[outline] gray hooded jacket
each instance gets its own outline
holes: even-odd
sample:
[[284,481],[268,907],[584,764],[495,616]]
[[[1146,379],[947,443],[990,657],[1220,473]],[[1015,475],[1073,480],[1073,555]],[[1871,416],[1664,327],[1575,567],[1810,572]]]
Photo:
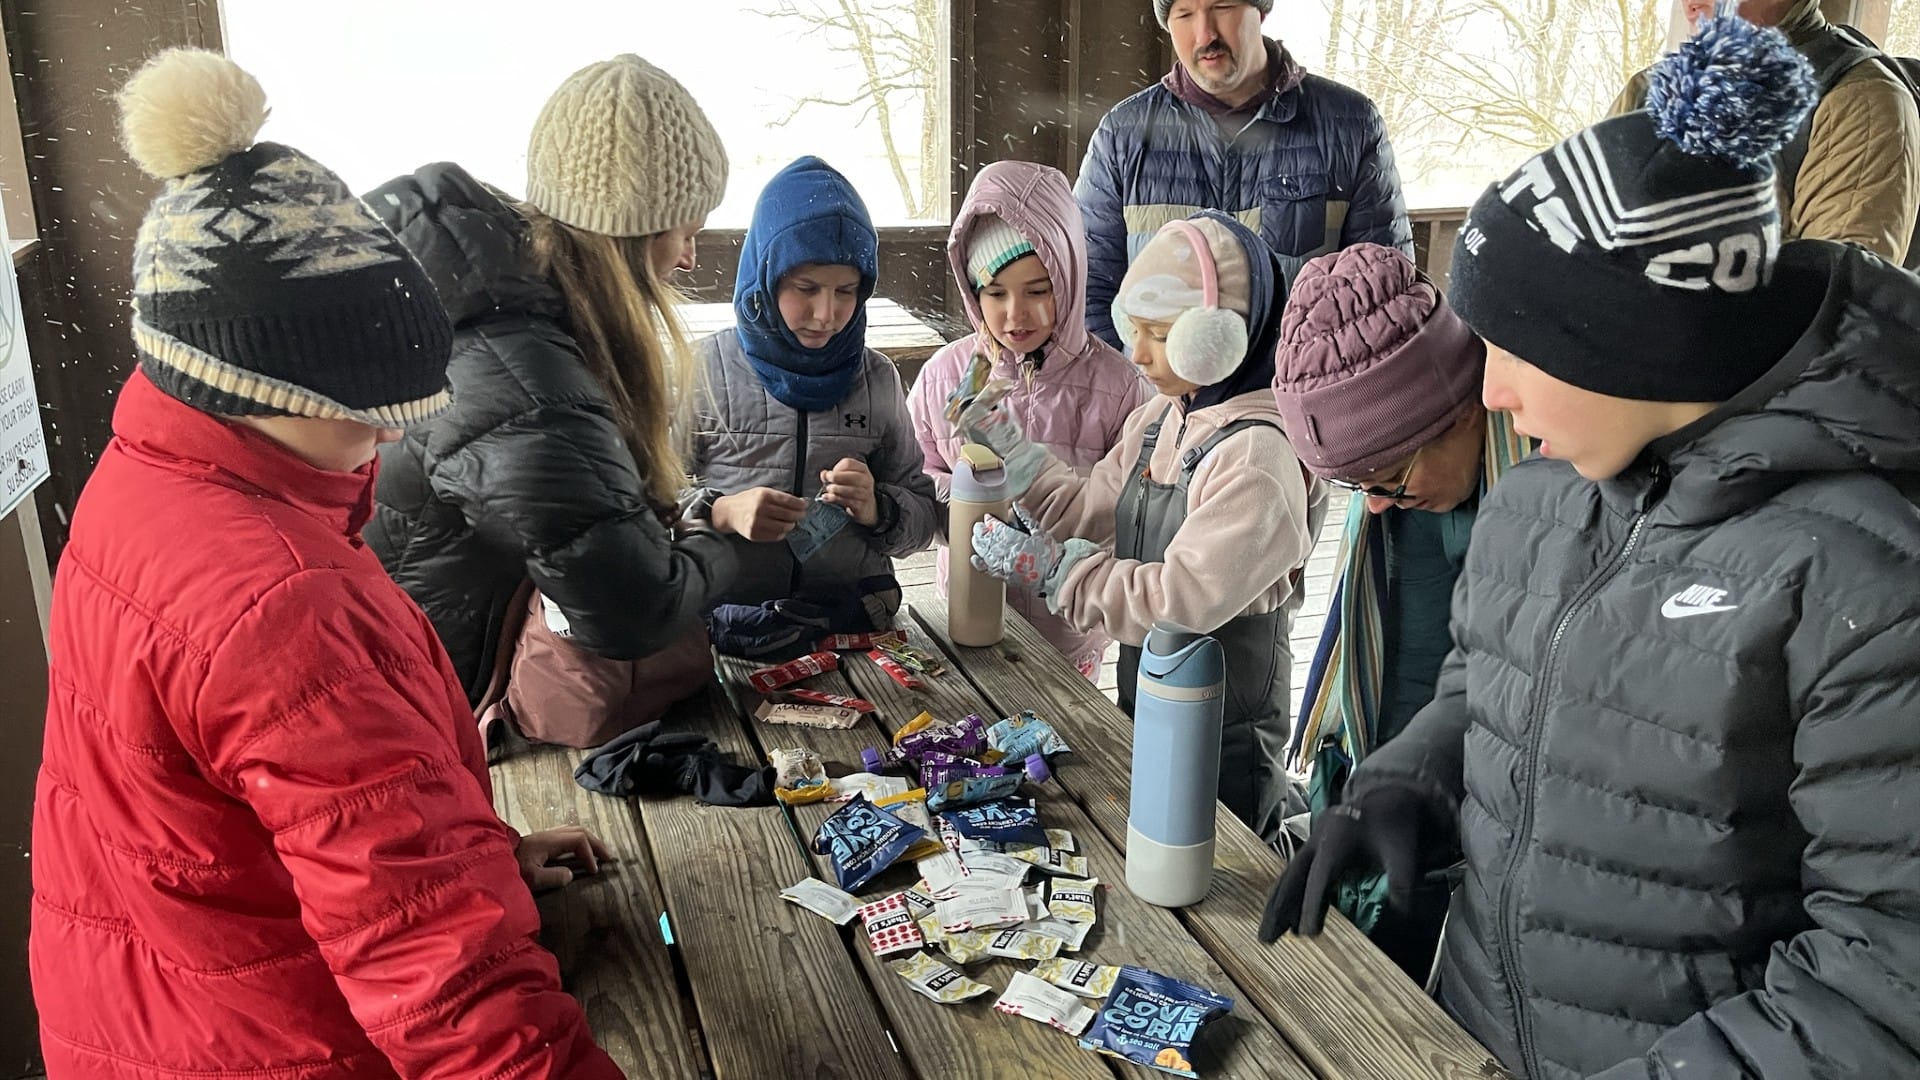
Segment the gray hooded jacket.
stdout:
[[735,535],[726,538],[738,557],[740,572],[720,602],[755,603],[827,589],[856,587],[863,578],[893,573],[890,559],[924,550],[933,539],[938,503],[908,413],[897,369],[889,359],[868,349],[863,369],[839,405],[830,410],[804,413],[777,400],[757,378],[736,334],[729,329],[696,342],[695,354],[704,376],[689,470],[701,488],[682,501],[689,518],[706,519],[714,498],[765,485],[810,499],[820,491],[820,473],[848,456],[865,462],[874,476],[876,492],[894,505],[892,525],[877,533],[851,522],[805,563],[797,561],[787,543],[753,543]]
[[1455,644],[1432,703],[1356,772],[1351,791],[1410,784],[1459,827],[1466,868],[1441,949],[1441,998],[1448,1011],[1514,1070],[1533,1077],[1920,1077],[1920,548],[1920,281],[1871,256],[1821,241],[1787,244],[1776,272],[1826,279],[1826,300],[1811,328],[1768,375],[1711,415],[1653,444],[1635,467],[1605,484],[1581,480],[1564,462],[1530,459],[1505,477],[1482,506],[1451,618]]

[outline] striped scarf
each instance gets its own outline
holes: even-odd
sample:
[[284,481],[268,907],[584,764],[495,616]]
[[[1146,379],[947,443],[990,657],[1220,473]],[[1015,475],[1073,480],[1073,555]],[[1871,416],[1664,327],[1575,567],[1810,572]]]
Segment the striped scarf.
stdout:
[[[1365,511],[1364,496],[1354,493],[1348,510],[1338,559],[1339,573],[1323,630],[1307,678],[1302,707],[1288,755],[1289,767],[1297,772],[1305,765],[1302,752],[1318,756],[1323,749],[1336,752],[1350,774],[1376,745],[1376,726],[1384,678],[1383,600],[1386,581],[1386,542],[1378,517]],[[1514,432],[1509,414],[1489,411],[1485,428],[1480,491],[1482,497],[1515,463],[1533,452],[1531,442]],[[1327,792],[1327,798],[1315,798],[1315,812],[1338,801],[1337,793]],[[1333,778],[1316,776],[1314,787],[1321,790]]]

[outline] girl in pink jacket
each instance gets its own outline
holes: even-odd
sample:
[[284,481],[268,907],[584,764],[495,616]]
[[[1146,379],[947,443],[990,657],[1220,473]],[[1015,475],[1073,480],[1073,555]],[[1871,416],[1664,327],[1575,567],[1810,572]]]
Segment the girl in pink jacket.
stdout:
[[[917,439],[941,500],[947,500],[952,467],[964,438],[944,416],[944,404],[976,353],[992,357],[994,376],[1015,384],[1005,404],[1029,437],[1083,477],[1118,442],[1126,416],[1152,392],[1125,357],[1086,330],[1086,236],[1080,212],[1064,174],[1045,165],[1003,161],[980,170],[949,235],[948,254],[976,333],[945,346],[921,371],[908,398]],[[1048,611],[1046,603],[1030,593],[1010,592],[1007,600],[1089,678],[1096,675],[1110,638],[1101,627],[1078,629]],[[944,595],[948,570],[948,550],[939,551],[939,587]]]
[[1290,625],[1301,600],[1301,573],[1325,506],[1325,488],[1304,472],[1283,432],[1270,388],[1284,290],[1272,250],[1232,218],[1210,211],[1165,226],[1136,257],[1113,306],[1134,358],[1160,396],[1133,411],[1115,448],[1083,477],[1024,438],[1016,420],[997,406],[961,416],[963,429],[1006,459],[1017,525],[986,518],[972,535],[973,565],[1041,598],[1073,627],[1103,629],[1123,644],[1119,680],[1120,704],[1131,713],[1141,643],[1155,622],[1163,619],[1214,636],[1225,650],[1227,683],[1218,798],[1265,838],[1277,835],[1288,791],[1284,765],[1290,716]]

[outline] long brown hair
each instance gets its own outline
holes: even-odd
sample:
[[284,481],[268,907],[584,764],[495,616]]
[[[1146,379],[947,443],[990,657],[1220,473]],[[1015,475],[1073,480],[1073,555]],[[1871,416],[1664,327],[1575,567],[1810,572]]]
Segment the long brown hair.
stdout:
[[688,480],[684,464],[688,426],[681,412],[692,399],[693,366],[684,328],[674,308],[683,298],[656,274],[648,257],[648,237],[609,237],[569,226],[524,203],[517,208],[529,222],[532,251],[537,269],[554,281],[566,302],[571,329],[589,369],[609,396],[649,498],[660,511],[674,506]]

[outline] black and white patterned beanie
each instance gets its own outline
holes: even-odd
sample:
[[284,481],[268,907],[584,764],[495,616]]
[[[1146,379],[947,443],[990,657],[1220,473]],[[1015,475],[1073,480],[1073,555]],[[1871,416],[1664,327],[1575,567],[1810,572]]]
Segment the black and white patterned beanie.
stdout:
[[1652,69],[1648,109],[1601,121],[1532,158],[1510,177],[1491,186],[1472,207],[1455,247],[1449,298],[1460,316],[1484,339],[1565,382],[1609,396],[1648,401],[1715,402],[1727,400],[1770,368],[1780,354],[1756,343],[1776,338],[1774,325],[1795,309],[1768,295],[1781,232],[1772,161],[1814,105],[1818,90],[1810,66],[1777,30],[1756,27],[1724,8]]
[[431,419],[451,405],[445,376],[453,338],[450,323],[425,273],[390,230],[327,168],[290,147],[254,140],[267,115],[264,92],[252,76],[216,52],[176,48],[159,54],[130,79],[119,95],[123,140],[135,165],[165,183],[139,230],[135,248],[132,329],[144,372],[161,390],[203,411],[220,415],[287,415],[350,420],[398,429]]

